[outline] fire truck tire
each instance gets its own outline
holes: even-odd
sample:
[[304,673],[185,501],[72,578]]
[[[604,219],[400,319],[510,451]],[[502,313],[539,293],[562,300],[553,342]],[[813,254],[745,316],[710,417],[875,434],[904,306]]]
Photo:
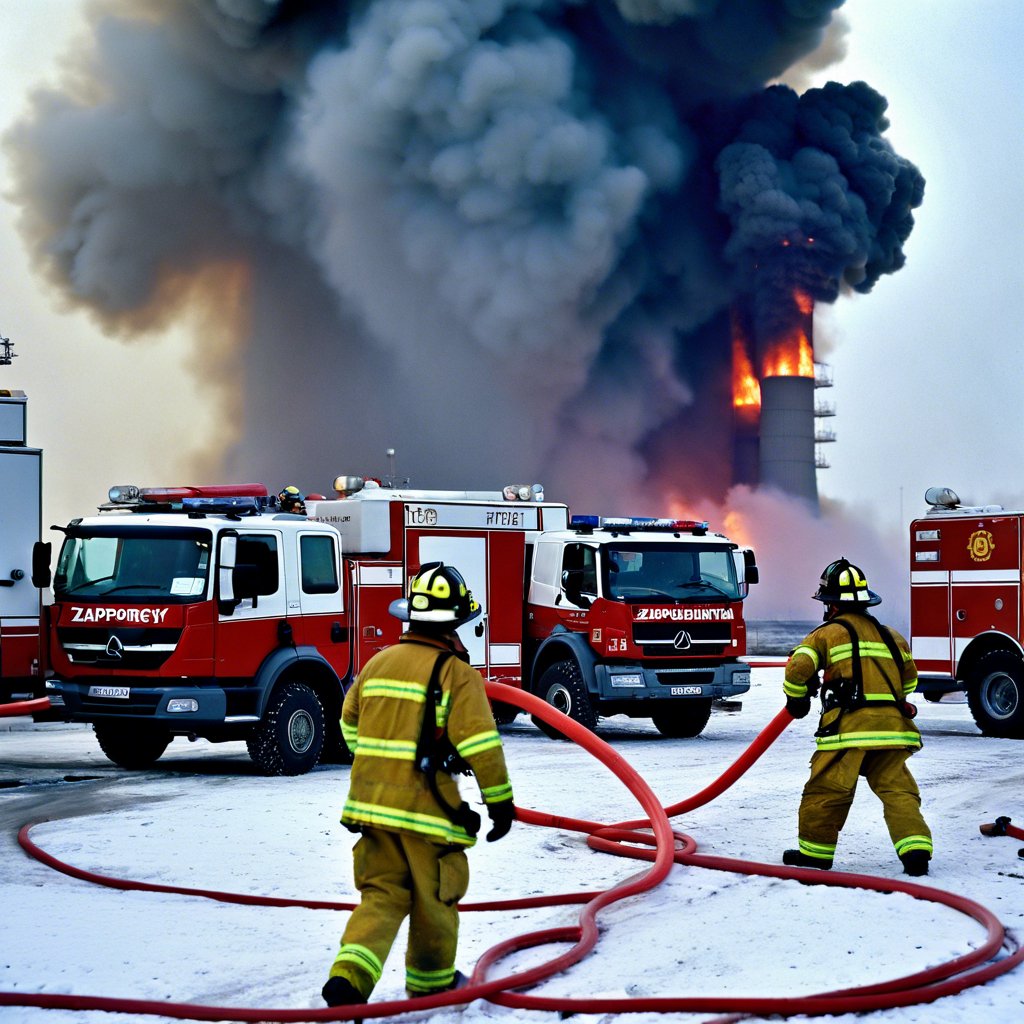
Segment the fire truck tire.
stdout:
[[247,743],[249,756],[265,776],[293,776],[307,773],[318,763],[324,743],[325,719],[322,705],[313,690],[305,684],[294,681],[279,686],[273,693],[262,721],[255,728]]
[[[579,665],[572,658],[551,664],[542,674],[537,689],[538,695],[550,705],[590,731],[596,730],[597,717],[590,699]],[[531,716],[534,724],[551,739],[567,739],[562,733],[536,716]]]
[[652,714],[653,724],[663,736],[674,738],[690,738],[698,736],[706,726],[711,715],[712,701],[709,697],[668,703]]
[[985,735],[997,737],[1024,739],[1024,667],[1019,658],[1004,650],[995,650],[980,657],[967,687],[968,704],[975,722]]
[[491,704],[492,713],[497,726],[510,725],[517,717],[520,709],[510,704],[496,701]]
[[171,741],[170,733],[164,730],[123,722],[95,722],[94,731],[101,750],[110,761],[126,770],[142,770],[152,767],[164,752]]

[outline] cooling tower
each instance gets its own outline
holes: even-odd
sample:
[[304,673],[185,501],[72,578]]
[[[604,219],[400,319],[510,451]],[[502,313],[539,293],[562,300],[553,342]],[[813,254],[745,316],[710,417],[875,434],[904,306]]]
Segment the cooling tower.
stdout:
[[759,457],[761,486],[772,486],[784,492],[807,500],[818,508],[815,448],[815,382],[813,377],[799,376],[774,376],[762,378]]

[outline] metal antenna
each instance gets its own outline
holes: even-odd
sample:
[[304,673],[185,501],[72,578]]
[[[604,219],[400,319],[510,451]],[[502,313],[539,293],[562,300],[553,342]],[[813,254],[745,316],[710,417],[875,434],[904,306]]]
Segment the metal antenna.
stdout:
[[395,487],[397,482],[395,475],[395,449],[390,447],[384,451],[388,461],[389,486]]

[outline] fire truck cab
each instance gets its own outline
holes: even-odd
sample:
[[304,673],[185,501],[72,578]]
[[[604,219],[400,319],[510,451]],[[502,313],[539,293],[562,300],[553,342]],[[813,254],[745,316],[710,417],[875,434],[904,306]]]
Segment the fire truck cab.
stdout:
[[598,717],[618,714],[651,718],[660,733],[675,737],[695,737],[705,728],[715,702],[724,702],[750,689],[750,668],[738,659],[746,652],[742,601],[758,575],[752,551],[744,551],[720,533],[709,532],[707,522],[660,519],[575,516],[568,530],[543,534],[535,545],[529,584],[527,637],[529,645],[530,685],[535,693],[569,716],[592,728]]
[[112,761],[126,768],[151,767],[176,735],[219,741],[245,739],[252,759],[267,774],[295,775],[313,768],[324,752],[342,759],[346,753],[338,728],[344,681],[351,666],[337,530],[296,515],[275,512],[262,484],[237,487],[159,489],[113,488],[102,515],[72,520],[66,528],[53,580],[54,603],[49,607],[50,658],[55,678],[46,683],[52,704],[62,704],[69,720],[93,722],[100,748]]
[[1007,511],[999,506],[964,507],[953,490],[935,487],[925,492],[930,511],[910,524],[911,618],[911,647],[919,673],[918,689],[928,700],[938,700],[946,692],[965,691],[974,720],[985,735],[1024,739],[1024,644],[1022,640],[1022,511]]

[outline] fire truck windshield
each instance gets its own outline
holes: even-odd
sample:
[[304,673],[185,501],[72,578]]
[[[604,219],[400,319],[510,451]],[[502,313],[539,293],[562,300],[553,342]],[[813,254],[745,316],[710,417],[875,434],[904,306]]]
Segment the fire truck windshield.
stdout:
[[188,528],[137,528],[104,526],[92,528],[69,528],[60,555],[54,578],[54,595],[57,600],[68,599],[95,601],[181,603],[203,599],[206,593],[212,537],[208,530]]
[[604,592],[611,599],[629,601],[671,600],[704,602],[741,599],[742,595],[731,548],[724,545],[720,547],[673,544],[649,544],[626,542],[605,548],[602,563]]

